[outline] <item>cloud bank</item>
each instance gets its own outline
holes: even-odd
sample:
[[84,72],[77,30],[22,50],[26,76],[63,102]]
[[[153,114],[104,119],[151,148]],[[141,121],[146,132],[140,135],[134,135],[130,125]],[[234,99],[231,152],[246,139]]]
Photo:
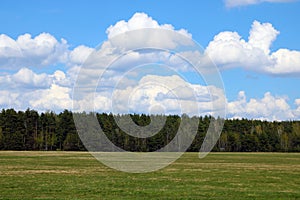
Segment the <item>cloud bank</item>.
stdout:
[[[59,111],[72,108],[72,90],[74,82],[82,64],[95,49],[82,45],[71,49],[65,39],[57,39],[49,33],[42,33],[34,37],[28,34],[20,35],[16,40],[4,34],[0,34],[0,67],[2,71],[0,75],[0,107],[7,108],[25,109],[29,107],[41,111],[52,110]],[[126,58],[119,60],[119,64],[107,71],[104,81],[108,89],[112,85],[119,83],[113,94],[118,99],[111,99],[111,93],[104,91],[97,91],[96,95],[88,94],[82,99],[78,100],[79,107],[89,104],[91,98],[95,98],[95,103],[89,106],[91,110],[95,109],[102,112],[111,112],[111,100],[117,101],[116,110],[122,112],[135,112],[156,113],[158,108],[163,109],[166,114],[177,114],[181,105],[189,113],[212,114],[212,100],[217,103],[221,98],[210,96],[209,90],[213,90],[218,93],[219,88],[212,86],[205,86],[191,83],[179,76],[164,70],[165,74],[149,73],[142,76],[138,71],[132,71],[125,76],[123,74],[131,65],[139,65],[141,61],[151,62],[159,57],[160,61],[167,64],[184,73],[187,69],[183,61],[165,52],[151,53],[153,52],[131,52]],[[300,51],[281,49],[272,52],[270,47],[280,33],[272,24],[254,21],[249,32],[249,36],[246,41],[236,32],[225,31],[217,34],[204,50],[204,54],[213,60],[222,71],[237,67],[266,74],[281,76],[291,75],[300,76]],[[239,118],[243,117],[259,119],[274,120],[300,119],[300,99],[294,99],[294,107],[289,106],[287,96],[276,96],[267,91],[263,97],[255,99],[246,97],[246,92],[240,91],[235,100],[227,103],[228,117],[233,118]],[[176,30],[171,24],[161,24],[144,13],[136,13],[127,21],[122,20],[109,27],[106,32],[109,39],[122,33],[143,28],[159,28],[180,33],[189,38],[193,36],[184,29]],[[163,42],[168,47],[177,48],[172,38],[158,36],[153,39],[159,43]],[[139,46],[144,36],[136,37],[132,45]],[[63,65],[65,70],[56,70],[50,73],[46,69],[55,69],[55,65]],[[95,72],[86,70],[86,81],[88,82]],[[115,56],[112,48],[106,55]],[[45,69],[44,73],[37,73],[35,69]],[[198,52],[185,52],[192,55]],[[180,94],[180,98],[176,98],[176,94]],[[198,109],[193,106],[197,103]],[[104,45],[111,45],[104,42]]]

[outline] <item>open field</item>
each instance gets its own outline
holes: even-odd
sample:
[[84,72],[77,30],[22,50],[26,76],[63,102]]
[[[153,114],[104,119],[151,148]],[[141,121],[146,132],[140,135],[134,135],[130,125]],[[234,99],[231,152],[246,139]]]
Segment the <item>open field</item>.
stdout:
[[93,158],[89,153],[84,152],[22,152],[2,151],[0,155],[0,199],[300,199],[300,154],[292,153],[213,153],[200,160],[197,153],[188,153],[166,168],[152,173],[140,174],[132,174],[116,171],[106,167]]

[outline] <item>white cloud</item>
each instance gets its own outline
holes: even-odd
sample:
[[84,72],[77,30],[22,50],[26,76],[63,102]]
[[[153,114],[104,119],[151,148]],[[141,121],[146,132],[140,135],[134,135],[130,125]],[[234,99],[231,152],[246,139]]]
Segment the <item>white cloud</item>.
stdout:
[[21,51],[16,41],[4,34],[0,34],[0,57],[1,59],[5,58],[18,57],[22,57]]
[[63,87],[55,84],[52,84],[49,89],[42,90],[38,90],[24,94],[25,97],[30,96],[29,105],[31,105],[29,106],[38,110],[44,110],[42,111],[49,110],[58,110],[71,109],[72,107],[72,100],[70,94],[71,89],[67,87]]
[[2,88],[8,90],[17,90],[23,92],[24,92],[24,89],[29,90],[33,90],[45,88],[49,88],[51,85],[53,83],[61,85],[70,85],[70,82],[66,76],[65,73],[59,70],[55,71],[53,74],[49,74],[43,73],[38,74],[27,68],[22,68],[14,74],[9,74],[2,76],[0,76],[0,84],[1,84],[0,88]]
[[272,74],[281,75],[300,75],[300,53],[299,51],[284,49],[279,49],[279,50],[271,54],[270,59],[273,60],[274,60],[275,64],[270,66],[268,66],[266,67],[266,71]]
[[300,106],[300,99],[296,99],[295,102],[295,103],[299,108]]
[[6,90],[0,90],[0,96],[1,96],[0,100],[0,104],[2,107],[11,108],[17,108],[15,109],[21,108],[19,107],[24,105],[20,105],[23,103],[19,101],[18,102],[18,98],[20,94],[19,93]]
[[30,34],[21,35],[15,40],[14,40],[8,36],[3,34],[0,37],[0,60],[1,68],[8,69],[18,69],[24,67],[43,67],[59,63],[65,63],[68,55],[68,46],[66,40],[62,39],[59,43],[51,34],[47,33],[42,33],[33,38]]
[[[160,28],[173,31],[175,30],[173,26],[170,24],[165,24],[159,25],[159,23],[151,17],[144,13],[135,13],[128,21],[122,20],[118,22],[114,25],[111,25],[106,31],[108,38],[111,38],[119,34],[134,30],[145,28]],[[191,34],[189,33],[184,29],[176,30],[187,37],[191,37]]]
[[[150,74],[156,74],[163,73],[164,70],[148,71],[146,64],[153,65],[157,64],[168,65],[169,67],[179,71],[183,71],[187,69],[187,62],[171,53],[162,49],[174,49],[181,45],[186,46],[191,44],[191,36],[186,30],[175,30],[173,26],[165,24],[161,25],[146,14],[142,13],[136,13],[127,21],[122,21],[118,22],[114,25],[110,26],[107,30],[109,40],[104,42],[99,48],[91,54],[80,71],[80,75],[77,79],[76,85],[84,85],[85,90],[80,92],[78,99],[81,96],[88,96],[91,91],[85,88],[95,88],[98,84],[98,78],[101,77],[100,85],[103,87],[112,88],[125,76],[128,79],[122,81],[122,87],[133,86],[143,75]],[[73,57],[77,58],[76,53],[77,49],[74,49],[70,55],[71,59]],[[136,77],[130,77],[127,73],[131,74],[138,73]],[[85,48],[78,48],[79,52],[85,51]],[[160,48],[158,49],[148,49],[152,47]],[[145,28],[155,28],[155,30],[151,29],[142,29]],[[121,34],[121,33],[130,32],[127,34]],[[162,31],[157,32],[157,28]],[[140,50],[131,50],[137,48]],[[72,74],[75,74],[72,69]]]
[[[130,71],[132,66],[137,66],[144,63],[164,63],[174,68],[176,72],[185,72],[188,68],[183,60],[168,52],[135,51],[129,53],[105,71],[101,84],[106,89],[97,91],[94,97],[94,89],[88,89],[80,99],[74,99],[77,110],[91,110],[95,109],[101,112],[111,112],[112,91],[116,98],[114,104],[116,111],[125,112],[140,112],[151,113],[154,107],[156,113],[163,112],[169,114],[179,114],[183,112],[190,114],[214,114],[214,111],[220,109],[224,98],[221,90],[214,86],[204,86],[190,83],[173,73],[162,75],[163,69],[156,70],[154,74],[146,73],[146,69],[141,66],[141,70],[134,70]],[[43,33],[35,37],[28,34],[21,35],[15,40],[4,34],[0,35],[0,68],[5,69],[10,69],[16,73],[8,73],[0,75],[0,106],[5,107],[13,107],[17,109],[24,109],[28,107],[42,111],[49,110],[59,111],[72,108],[72,87],[81,65],[94,49],[81,45],[70,50],[67,43],[63,38],[59,41],[49,33]],[[270,48],[279,33],[270,23],[261,23],[254,20],[249,34],[248,41],[244,40],[237,32],[222,32],[215,36],[214,40],[210,42],[205,51],[221,69],[225,68],[240,67],[264,73],[281,75],[292,74],[300,74],[300,52],[287,49],[280,49],[272,53]],[[94,64],[79,72],[83,75],[81,81],[89,88],[98,84],[98,72],[102,73],[110,60],[117,57],[120,52],[116,51],[116,47],[130,41],[130,48],[140,47],[142,43],[147,46],[158,44],[164,44],[166,48],[174,49],[179,45],[188,41],[168,35],[152,35],[151,29],[147,31],[137,31],[134,38],[121,37],[120,33],[136,30],[140,28],[159,28],[175,33],[182,33],[188,40],[193,36],[184,29],[176,30],[171,24],[160,24],[144,13],[136,13],[127,21],[121,21],[111,26],[107,30],[109,41],[105,42],[91,57],[89,64]],[[300,99],[295,100],[296,109],[292,109],[287,102],[287,98],[266,93],[262,98],[247,100],[245,92],[241,91],[236,100],[227,104],[230,117],[245,117],[272,120],[300,119]],[[47,67],[60,63],[67,65],[67,73],[59,70],[52,73],[36,73],[32,67]],[[185,51],[182,56],[193,59],[202,53],[198,51]],[[101,60],[97,60],[97,52],[107,56]],[[215,108],[211,107],[213,101]],[[118,83],[118,87],[113,87]]]
[[295,101],[296,109],[294,111],[294,115],[299,117],[300,119],[300,99],[296,99]]
[[82,64],[94,50],[95,49],[82,45],[81,45],[77,47],[72,50],[69,55],[69,60],[70,60],[69,62],[76,64]]
[[213,41],[210,42],[205,51],[206,54],[210,56],[215,63],[222,69],[237,67],[241,67],[246,69],[268,74],[281,75],[300,75],[300,52],[286,49],[279,49],[275,52],[271,52],[270,47],[279,33],[270,23],[261,23],[257,21],[254,21],[251,28],[248,41],[246,41],[236,32],[225,31],[220,33],[214,37]]
[[78,46],[71,50],[68,45],[66,40],[62,38],[59,42],[55,37],[48,33],[42,33],[34,37],[27,33],[22,35],[21,35],[15,40],[4,34],[0,34],[0,68],[13,71],[17,69],[32,67],[37,68],[50,67],[53,65],[62,64],[71,67],[82,64],[87,58],[94,49],[83,45]]
[[[119,113],[126,113],[130,112],[143,113],[149,113],[153,112],[152,108],[156,107],[155,113],[174,114],[179,114],[186,113],[190,115],[207,115],[214,114],[217,110],[222,108],[223,94],[221,90],[213,86],[203,86],[196,84],[191,84],[176,75],[169,76],[146,75],[139,82],[134,85],[128,86],[124,88],[114,88],[111,92],[103,91],[98,92],[94,97],[92,94],[87,95],[82,99],[75,103],[79,110],[92,110]],[[244,91],[240,91],[236,100],[227,103],[228,114],[227,117],[232,118],[243,118],[269,120],[269,121],[278,120],[300,119],[300,99],[294,101],[298,108],[292,109],[288,103],[288,98],[285,96],[273,96],[270,92],[266,92],[262,98],[253,98],[247,99],[246,95]]]
[[10,79],[20,87],[26,86],[37,87],[45,87],[49,86],[50,82],[51,82],[50,77],[46,74],[45,73],[41,74],[36,74],[31,70],[27,68],[22,68],[15,74],[10,77]]
[[254,21],[251,28],[250,33],[248,40],[249,45],[253,48],[257,48],[263,50],[263,51],[267,56],[270,52],[270,47],[272,43],[276,38],[279,33],[270,23],[261,23],[257,21]]
[[274,3],[286,3],[296,1],[294,0],[224,0],[225,2],[226,7],[233,7],[244,6],[258,4],[265,2]]
[[252,119],[274,120],[280,120],[299,119],[300,115],[296,115],[294,110],[291,108],[287,102],[287,97],[282,97],[274,96],[269,92],[265,93],[263,98],[259,99],[250,98],[248,102],[244,91],[240,91],[237,100],[228,103],[228,115],[233,118],[243,118],[241,117]]
[[115,90],[113,94],[113,103],[115,111],[128,112],[129,107],[129,111],[149,113],[151,112],[151,108],[158,106],[162,108],[161,113],[172,114],[179,114],[185,113],[191,115],[204,115],[209,113],[212,114],[218,110],[220,105],[218,101],[224,100],[222,90],[219,89],[213,86],[203,86],[195,84],[190,84],[177,75],[167,76],[147,75],[140,80],[137,85],[121,90]]
[[189,83],[177,75],[166,76],[152,75],[145,75],[137,82],[126,87],[122,84],[124,80],[120,83],[123,87],[107,87],[106,90],[100,90],[93,94],[94,91],[89,90],[84,95],[80,94],[81,98],[74,101],[74,108],[79,111],[85,110],[86,111],[95,110],[98,112],[129,113],[154,113],[152,112],[163,114],[180,114],[185,113],[191,115],[208,115],[217,113],[220,108],[221,102],[225,99],[222,90],[219,89],[213,86],[203,86]]
[[0,106],[3,108],[13,108],[23,110],[29,107],[41,111],[51,110],[55,111],[59,111],[65,109],[72,109],[71,98],[70,78],[63,72],[59,70],[56,71],[52,74],[48,74],[44,73],[38,74],[27,68],[22,68],[13,75],[8,74],[4,76],[0,76],[0,97],[1,95]]
[[[174,49],[178,46],[186,43],[190,43],[190,39],[192,36],[187,30],[183,29],[177,30],[170,24],[160,24],[145,13],[135,13],[127,22],[123,20],[118,22],[114,25],[111,25],[106,31],[109,39],[110,45],[115,46],[119,46],[126,47],[130,49],[140,48],[141,46],[146,47],[153,47],[159,46],[165,48],[169,48]],[[122,33],[129,32],[134,30],[134,34],[120,34]],[[153,31],[153,29],[165,30],[165,32],[161,31],[162,32]],[[181,37],[177,34],[180,33]]]

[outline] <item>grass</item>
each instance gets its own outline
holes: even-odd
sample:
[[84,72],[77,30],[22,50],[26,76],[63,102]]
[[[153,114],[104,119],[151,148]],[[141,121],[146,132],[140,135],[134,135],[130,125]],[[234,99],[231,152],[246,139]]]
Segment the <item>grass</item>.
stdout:
[[166,168],[155,172],[143,174],[133,174],[116,171],[107,167],[100,163],[88,153],[84,152],[24,152],[2,151],[0,155],[0,199],[300,199],[300,154],[294,153],[212,153],[203,159],[199,159],[197,153],[186,153],[178,160]]

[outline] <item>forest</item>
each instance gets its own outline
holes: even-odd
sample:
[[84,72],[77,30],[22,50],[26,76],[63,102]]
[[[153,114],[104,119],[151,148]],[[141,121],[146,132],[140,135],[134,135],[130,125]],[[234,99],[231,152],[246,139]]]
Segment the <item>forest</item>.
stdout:
[[[40,113],[34,110],[28,109],[25,111],[17,111],[13,109],[3,109],[0,113],[0,150],[35,150],[52,151],[56,150],[73,151],[86,151],[85,147],[82,143],[76,129],[73,118],[73,112],[66,110],[60,113],[48,112]],[[226,119],[224,125],[221,136],[212,151],[240,152],[300,152],[300,121],[277,121],[271,122],[267,121],[244,119]],[[166,121],[163,127],[158,133],[151,137],[145,138],[134,137],[127,134],[117,126],[114,114],[100,113],[95,113],[98,121],[102,129],[108,138],[117,146],[129,151],[144,152],[155,151],[166,145],[175,137],[183,116],[171,115],[166,116]],[[199,151],[204,139],[211,120],[215,119],[210,116],[198,116],[199,123],[196,136],[187,151]],[[140,126],[147,126],[151,121],[150,116],[143,114],[128,114],[135,123]],[[159,118],[161,115],[151,116]],[[80,115],[86,115],[84,112]]]

